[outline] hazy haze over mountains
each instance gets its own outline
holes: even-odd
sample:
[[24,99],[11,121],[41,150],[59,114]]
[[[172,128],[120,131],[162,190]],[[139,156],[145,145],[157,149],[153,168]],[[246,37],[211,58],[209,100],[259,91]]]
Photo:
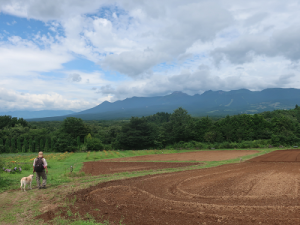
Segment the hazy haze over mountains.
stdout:
[[13,117],[16,117],[25,119],[40,118],[49,117],[62,116],[74,113],[74,111],[68,110],[43,110],[39,111],[16,111],[0,112],[0,116],[9,115]]

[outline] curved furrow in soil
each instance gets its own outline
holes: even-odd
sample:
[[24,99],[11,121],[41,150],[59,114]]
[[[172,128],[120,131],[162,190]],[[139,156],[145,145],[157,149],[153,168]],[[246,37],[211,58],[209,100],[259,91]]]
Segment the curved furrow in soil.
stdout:
[[299,162],[283,163],[246,162],[237,164],[228,164],[212,168],[192,170],[140,177],[100,183],[87,189],[78,191],[67,196],[70,199],[77,199],[68,209],[60,208],[48,212],[38,217],[47,221],[54,218],[57,212],[62,211],[61,215],[69,219],[77,219],[67,215],[67,210],[71,211],[73,216],[79,213],[83,218],[87,213],[99,221],[108,219],[116,224],[124,217],[123,224],[181,224],[244,224],[300,224],[300,206],[299,185],[300,177]]

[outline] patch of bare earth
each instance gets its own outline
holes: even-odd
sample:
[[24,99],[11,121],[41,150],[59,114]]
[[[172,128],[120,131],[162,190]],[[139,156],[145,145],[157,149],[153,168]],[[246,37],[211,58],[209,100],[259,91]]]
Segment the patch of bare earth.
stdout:
[[71,210],[73,214],[78,213],[83,217],[88,213],[99,221],[107,219],[118,224],[122,217],[125,225],[136,224],[211,224],[300,224],[300,205],[299,186],[300,176],[298,163],[246,163],[222,165],[218,167],[147,176],[107,182],[98,184],[87,189],[81,190],[68,195],[68,199],[76,199],[75,203],[70,205],[68,209],[62,207],[47,212],[37,217],[48,221],[53,219],[56,213],[62,210],[62,215],[69,219],[76,219],[76,217],[68,216],[66,211]]
[[257,162],[300,162],[300,150],[298,149],[290,149],[288,150],[280,150],[272,152],[269,153],[252,159],[248,161]]
[[109,162],[97,161],[95,162],[85,162],[82,171],[86,173],[87,174],[96,175],[105,174],[109,174],[125,172],[139,171],[148,170],[156,170],[170,168],[186,167],[189,166],[198,165],[202,163],[174,163],[152,162]]
[[[66,208],[60,207],[50,210],[37,217],[47,222],[59,214],[68,219],[77,219],[76,214],[84,218],[87,214],[91,215],[99,222],[109,219],[112,224],[118,224],[121,219],[125,225],[134,224],[236,224],[300,224],[300,196],[299,192],[300,170],[297,160],[299,151],[292,150],[290,151],[278,151],[268,154],[264,158],[258,157],[243,163],[222,165],[214,168],[192,170],[147,176],[107,182],[98,184],[89,188],[76,191],[68,194],[66,198],[76,200]],[[68,215],[67,210],[72,211],[72,216]]]
[[126,162],[147,161],[217,161],[233,159],[244,156],[254,154],[259,152],[255,150],[214,150],[212,151],[200,151],[192,152],[176,153],[168,154],[150,155],[131,157],[122,158],[110,159],[100,160],[103,162],[107,162],[111,161],[116,162],[122,162],[122,161]]

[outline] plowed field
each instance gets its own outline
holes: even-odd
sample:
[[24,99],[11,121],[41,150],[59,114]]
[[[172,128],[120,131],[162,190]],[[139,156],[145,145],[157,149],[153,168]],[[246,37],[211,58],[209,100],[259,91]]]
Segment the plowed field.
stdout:
[[123,158],[109,159],[101,160],[104,161],[111,161],[118,162],[125,161],[123,162],[135,161],[133,162],[140,161],[217,161],[233,159],[240,157],[257,153],[259,151],[253,150],[221,150],[223,151],[218,150],[215,150],[211,151],[201,151],[191,152],[177,153],[169,154],[149,155]]
[[202,164],[200,163],[176,163],[144,162],[107,162],[98,161],[94,162],[85,162],[82,171],[88,174],[94,175],[107,174],[136,171],[147,170],[155,170],[169,168],[173,168],[190,166]]
[[269,153],[252,159],[248,161],[257,162],[300,162],[300,150],[298,149],[291,149],[289,150],[280,150],[272,152]]
[[59,213],[69,219],[76,219],[75,213],[79,213],[83,217],[88,214],[93,216],[98,222],[107,219],[117,225],[123,218],[123,224],[153,225],[168,224],[188,225],[193,224],[238,224],[242,225],[253,224],[300,224],[300,196],[299,192],[300,172],[300,164],[296,162],[274,162],[270,163],[260,162],[246,162],[242,163],[222,165],[217,167],[154,175],[107,182],[70,194],[66,198],[76,199],[75,204],[70,204],[68,208],[61,207],[38,216],[46,221],[53,219]]

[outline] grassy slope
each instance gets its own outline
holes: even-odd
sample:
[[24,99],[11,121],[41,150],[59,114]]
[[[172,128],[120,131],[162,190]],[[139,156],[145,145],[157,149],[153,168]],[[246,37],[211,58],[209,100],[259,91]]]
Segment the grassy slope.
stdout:
[[[110,158],[129,157],[141,155],[156,154],[163,154],[181,152],[189,152],[192,150],[164,150],[163,153],[158,150],[151,150],[147,151],[127,151],[117,152],[117,151],[81,153],[53,154],[48,153],[49,159],[47,161],[50,166],[47,183],[49,188],[45,190],[39,190],[35,188],[36,183],[34,179],[33,184],[33,189],[26,192],[20,191],[20,179],[32,173],[32,168],[28,171],[24,171],[20,174],[16,174],[0,173],[2,182],[0,184],[0,208],[1,212],[0,217],[0,224],[39,224],[41,221],[34,220],[34,217],[59,205],[67,207],[64,196],[69,192],[79,190],[101,182],[105,182],[111,180],[122,179],[147,175],[187,170],[213,167],[225,164],[239,162],[240,158],[228,160],[210,162],[197,166],[183,168],[167,169],[147,171],[127,172],[123,173],[95,176],[83,175],[80,171],[84,162]],[[0,155],[5,160],[10,160],[16,158],[26,160],[33,156],[28,154],[12,154]],[[278,149],[258,149],[258,153],[242,157],[245,160],[273,151]],[[58,219],[55,224],[70,224],[70,221],[67,221]],[[84,222],[80,220],[82,223],[74,222],[74,224],[95,224],[92,219],[88,222]],[[69,171],[71,164],[74,169],[72,175],[78,175],[71,178]],[[102,224],[110,224],[107,221]],[[47,160],[47,153],[45,157]]]

